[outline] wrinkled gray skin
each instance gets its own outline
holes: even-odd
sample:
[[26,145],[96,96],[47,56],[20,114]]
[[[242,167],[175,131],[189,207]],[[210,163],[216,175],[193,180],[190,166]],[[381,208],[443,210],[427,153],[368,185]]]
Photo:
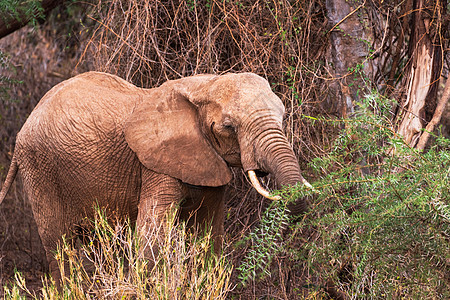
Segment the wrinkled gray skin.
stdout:
[[[224,187],[232,178],[230,166],[274,175],[279,186],[296,184],[303,181],[297,160],[282,131],[283,103],[271,90],[266,80],[254,74],[200,75],[167,82],[154,89],[141,89],[113,75],[90,71],[60,83],[45,95],[33,111],[19,133],[9,173],[0,195],[0,202],[5,196],[17,171],[23,179],[24,189],[31,204],[34,216],[53,276],[59,279],[59,272],[52,254],[63,234],[70,234],[84,217],[93,218],[95,202],[111,216],[130,217],[142,235],[160,223],[171,205],[181,205],[180,218],[192,220],[193,225],[212,224],[216,250],[220,248],[224,217]],[[305,210],[305,205],[301,200],[296,207],[297,211]]]

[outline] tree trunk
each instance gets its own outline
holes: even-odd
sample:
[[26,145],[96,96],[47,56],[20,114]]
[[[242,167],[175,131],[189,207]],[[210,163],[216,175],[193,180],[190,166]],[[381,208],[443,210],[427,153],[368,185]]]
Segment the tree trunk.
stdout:
[[[442,67],[442,53],[440,35],[436,33],[436,27],[432,26],[432,22],[436,22],[437,17],[432,14],[435,12],[439,12],[442,8],[434,9],[437,5],[434,1],[420,0],[414,0],[413,5],[413,12],[411,28],[411,34],[409,46],[409,55],[410,59],[408,76],[406,78],[406,100],[401,105],[402,108],[397,116],[399,124],[398,132],[411,147],[416,147],[421,136],[424,128],[432,119],[437,107],[437,94],[440,75]],[[423,138],[419,148],[423,148],[427,142]]]
[[354,102],[358,100],[360,96],[364,94],[365,84],[359,72],[361,71],[366,74],[371,73],[372,67],[367,58],[369,54],[369,45],[372,39],[367,26],[366,21],[364,8],[362,4],[358,5],[358,2],[342,0],[326,0],[327,17],[330,29],[330,48],[327,57],[327,61],[333,80],[330,84],[330,93],[328,98],[326,110],[340,117],[344,117],[354,112]]

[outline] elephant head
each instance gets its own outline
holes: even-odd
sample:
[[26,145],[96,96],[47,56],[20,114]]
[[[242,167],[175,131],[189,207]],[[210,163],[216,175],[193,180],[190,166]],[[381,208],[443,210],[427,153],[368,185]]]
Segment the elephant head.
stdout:
[[248,173],[253,185],[263,196],[274,199],[269,192],[262,188],[255,175],[273,174],[279,186],[293,185],[299,182],[310,186],[300,173],[298,162],[282,130],[282,123],[284,108],[282,101],[272,92],[268,82],[261,77],[251,73],[216,75],[199,75],[166,82],[158,88],[152,90],[151,98],[157,101],[147,101],[143,98],[128,119],[125,126],[125,137],[129,145],[146,167],[180,179],[188,184],[204,186],[220,186],[228,183],[232,176],[229,167],[241,167]]

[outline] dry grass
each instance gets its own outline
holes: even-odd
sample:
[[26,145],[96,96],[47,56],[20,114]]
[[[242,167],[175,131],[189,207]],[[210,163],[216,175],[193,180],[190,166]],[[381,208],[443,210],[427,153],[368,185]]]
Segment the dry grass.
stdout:
[[[58,250],[56,256],[62,276],[62,290],[58,291],[55,284],[52,280],[44,279],[41,294],[37,296],[26,288],[26,280],[17,272],[15,276],[15,285],[10,288],[5,288],[5,299],[17,299],[22,293],[31,298],[56,299],[199,299],[225,299],[232,286],[230,280],[232,268],[228,258],[224,255],[217,257],[211,251],[212,239],[210,233],[200,234],[194,231],[186,230],[184,224],[176,225],[175,212],[170,213],[161,228],[149,233],[148,238],[159,247],[160,251],[155,256],[155,263],[145,259],[142,255],[143,244],[130,227],[128,223],[117,223],[114,227],[110,225],[102,213],[98,212],[96,218],[92,223],[93,234],[89,237],[90,241],[78,249],[65,241]],[[156,234],[162,230],[164,235]]]

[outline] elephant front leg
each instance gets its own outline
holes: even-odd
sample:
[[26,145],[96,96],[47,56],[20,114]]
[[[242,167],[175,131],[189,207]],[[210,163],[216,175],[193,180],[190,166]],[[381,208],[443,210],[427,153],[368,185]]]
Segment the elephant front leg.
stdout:
[[143,167],[142,174],[142,181],[141,192],[138,209],[138,214],[136,226],[141,240],[141,247],[144,257],[150,260],[151,264],[157,261],[161,241],[164,241],[166,219],[178,205],[181,201],[183,197],[182,188],[180,181],[167,175],[156,173]]

